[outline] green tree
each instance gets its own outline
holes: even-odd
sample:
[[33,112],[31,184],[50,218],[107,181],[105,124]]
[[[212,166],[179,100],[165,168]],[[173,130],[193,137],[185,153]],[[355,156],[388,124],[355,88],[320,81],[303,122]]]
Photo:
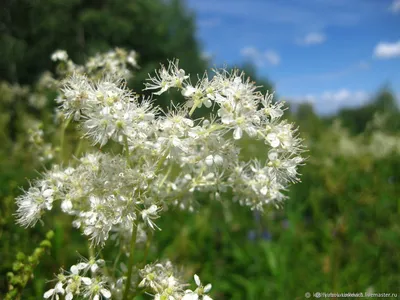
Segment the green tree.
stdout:
[[384,129],[392,131],[400,129],[399,110],[393,93],[387,88],[382,88],[370,102],[360,107],[343,109],[339,111],[338,116],[344,126],[350,129],[351,133],[358,134],[367,130],[367,126],[373,119],[375,114],[379,113],[385,115],[386,121],[385,119]]
[[1,12],[0,25],[1,34],[0,41],[0,63],[1,77],[7,81],[25,83],[33,83],[40,73],[51,68],[52,64],[49,58],[52,52],[57,49],[66,49],[73,60],[80,63],[89,56],[102,51],[106,51],[114,47],[122,47],[135,50],[140,54],[141,73],[137,77],[137,81],[142,81],[149,71],[168,58],[180,58],[183,67],[194,73],[203,71],[206,64],[201,58],[199,46],[195,38],[194,14],[189,13],[181,0],[171,0],[167,1],[157,0],[150,1],[144,0],[98,0],[94,1],[84,0],[6,0]]

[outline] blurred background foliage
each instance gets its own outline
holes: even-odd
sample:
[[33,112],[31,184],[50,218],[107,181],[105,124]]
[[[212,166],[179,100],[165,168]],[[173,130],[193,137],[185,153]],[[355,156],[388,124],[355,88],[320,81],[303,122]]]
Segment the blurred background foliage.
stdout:
[[[169,258],[184,268],[187,276],[196,272],[204,281],[213,283],[213,295],[215,299],[303,299],[305,292],[400,292],[400,114],[396,100],[388,88],[383,88],[363,107],[342,110],[328,118],[317,115],[310,103],[290,104],[286,113],[288,118],[297,124],[308,148],[306,165],[301,168],[302,182],[292,187],[288,192],[289,199],[282,210],[272,210],[261,215],[239,207],[226,199],[220,203],[203,195],[198,196],[201,207],[197,213],[167,212],[158,224],[164,230],[156,233],[150,259]],[[10,284],[6,274],[13,270],[13,264],[19,250],[29,256],[45,237],[48,230],[53,229],[52,247],[40,261],[22,295],[22,299],[40,299],[46,287],[46,283],[60,267],[66,267],[76,262],[78,254],[87,255],[86,239],[70,226],[71,218],[56,212],[44,218],[44,224],[28,230],[17,226],[13,215],[15,208],[14,199],[28,183],[49,165],[38,157],[32,140],[38,138],[40,143],[60,143],[53,117],[55,91],[43,89],[37,82],[44,71],[55,71],[49,55],[56,49],[65,49],[74,61],[81,63],[91,55],[118,47],[137,51],[140,68],[128,85],[135,90],[141,90],[143,81],[148,74],[169,58],[179,58],[183,68],[192,74],[202,74],[207,67],[213,67],[201,54],[201,49],[195,38],[195,20],[182,1],[144,0],[97,0],[93,1],[71,0],[3,0],[0,21],[0,254],[0,295],[4,295]],[[266,90],[274,88],[272,82],[258,76],[254,66],[247,63],[239,67]],[[263,145],[245,144],[242,155],[262,157],[266,155]],[[76,131],[68,129],[67,139],[72,154],[77,140]],[[158,100],[161,106],[167,107],[174,94],[167,94]],[[32,132],[39,128],[43,130],[43,137],[35,137]]]

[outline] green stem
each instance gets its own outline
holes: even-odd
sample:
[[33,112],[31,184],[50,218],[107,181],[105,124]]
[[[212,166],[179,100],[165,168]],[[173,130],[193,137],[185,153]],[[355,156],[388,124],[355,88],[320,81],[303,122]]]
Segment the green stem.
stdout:
[[63,162],[64,156],[64,149],[65,133],[66,129],[68,126],[71,120],[71,118],[67,118],[69,119],[64,120],[61,127],[60,140],[60,162]]
[[198,104],[196,102],[195,100],[195,102],[189,113],[189,116],[191,116],[194,112],[196,109]]
[[79,141],[78,145],[75,150],[74,156],[77,157],[78,157],[80,153],[82,148],[83,140],[84,139],[80,138]]
[[128,142],[127,136],[125,134],[124,138],[125,154],[128,165],[131,166],[130,161],[130,154]]
[[211,133],[218,130],[223,129],[226,127],[227,126],[225,126],[221,124],[213,124],[213,126],[212,126],[208,129],[203,132],[206,133]]
[[146,262],[149,251],[153,236],[153,233],[150,229],[149,231],[145,247],[145,250],[142,264],[143,266],[143,268],[146,264]]
[[157,165],[156,170],[157,171],[159,171],[162,167],[166,159],[168,154],[167,153],[163,155]]
[[[153,233],[151,230],[149,230],[146,242],[145,247],[144,253],[143,260],[140,265],[140,268],[143,268],[146,264],[147,258],[152,240],[154,234]],[[145,289],[140,292],[136,291],[134,292],[133,298],[141,294],[145,291]],[[140,282],[140,278],[139,277],[136,283],[136,286],[138,286]]]
[[134,261],[135,248],[136,244],[137,230],[137,226],[133,225],[132,232],[131,242],[130,247],[130,253],[128,266],[128,270],[126,282],[125,289],[123,297],[123,300],[127,300],[131,284],[132,272]]
[[88,241],[88,249],[89,259],[91,259],[95,257],[94,251],[93,248],[92,248],[90,243]]
[[115,260],[113,266],[113,274],[115,274],[116,273],[117,265],[119,261],[122,251],[122,244],[120,244],[120,248]]
[[[110,276],[109,270],[106,263],[104,263],[104,273],[107,277],[111,277]],[[102,252],[100,252],[99,255],[101,259],[105,262],[105,260],[104,256]]]

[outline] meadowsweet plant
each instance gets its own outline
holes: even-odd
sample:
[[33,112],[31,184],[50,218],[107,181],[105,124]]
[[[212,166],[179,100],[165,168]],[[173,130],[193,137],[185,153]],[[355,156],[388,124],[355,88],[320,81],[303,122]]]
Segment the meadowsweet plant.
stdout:
[[[194,212],[201,208],[195,200],[195,193],[207,193],[212,201],[227,201],[223,194],[234,194],[233,200],[249,209],[262,211],[269,206],[279,206],[285,198],[284,191],[292,183],[298,180],[297,167],[303,163],[302,144],[293,125],[283,120],[283,103],[274,103],[272,94],[263,95],[257,91],[255,84],[238,71],[214,70],[213,76],[203,75],[193,84],[188,74],[180,68],[177,59],[148,77],[144,90],[151,90],[155,96],[176,89],[181,92],[185,100],[183,104],[171,104],[169,110],[164,111],[157,106],[154,99],[141,96],[126,88],[127,64],[137,67],[134,52],[119,50],[92,58],[85,66],[76,66],[69,60],[66,51],[56,51],[51,58],[60,63],[58,70],[67,76],[60,81],[59,114],[62,118],[64,128],[72,123],[78,125],[84,138],[89,139],[95,147],[78,157],[72,157],[67,164],[55,164],[33,183],[23,195],[17,198],[17,222],[23,226],[33,226],[57,204],[63,212],[74,217],[73,226],[80,229],[90,242],[94,254],[58,274],[55,283],[43,296],[48,299],[83,297],[89,299],[132,299],[143,292],[157,299],[210,299],[211,284],[203,285],[198,275],[193,275],[196,286],[193,290],[184,281],[180,271],[169,261],[162,260],[147,264],[146,258],[151,242],[161,231],[156,221],[166,214],[177,213],[173,208]],[[265,158],[262,162],[255,159],[244,161],[239,157],[243,138],[264,142]],[[113,245],[124,245],[119,256],[102,258],[101,250],[110,240]],[[193,119],[193,112],[204,105],[212,111],[209,116]],[[139,244],[143,245],[144,261],[138,261],[136,253]],[[108,144],[119,145],[120,151],[106,151]]]
[[9,290],[4,299],[7,300],[17,299],[21,299],[21,295],[24,288],[28,282],[33,276],[33,271],[35,266],[39,264],[41,256],[43,256],[48,249],[52,247],[51,240],[54,235],[53,231],[49,231],[46,235],[46,239],[43,240],[38,247],[34,249],[33,254],[27,257],[23,252],[18,252],[16,256],[16,260],[13,265],[13,272],[8,272],[7,276],[9,284],[8,288]]

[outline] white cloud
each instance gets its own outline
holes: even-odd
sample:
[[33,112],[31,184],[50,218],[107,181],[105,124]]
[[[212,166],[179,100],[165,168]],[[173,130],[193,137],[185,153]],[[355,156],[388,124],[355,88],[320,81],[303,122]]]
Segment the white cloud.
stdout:
[[201,58],[207,61],[212,61],[214,57],[214,54],[212,52],[204,51],[201,54]]
[[241,50],[241,54],[244,56],[251,57],[255,56],[259,54],[259,52],[255,47],[249,46],[250,47],[246,47]]
[[289,101],[298,103],[305,102],[312,103],[315,108],[317,112],[324,113],[330,113],[334,112],[343,107],[354,107],[359,106],[365,103],[370,98],[370,94],[364,91],[360,90],[351,90],[344,88],[332,91],[325,91],[321,93],[313,94],[308,94],[300,96],[286,97]]
[[260,67],[265,66],[265,64],[276,65],[280,64],[280,57],[278,53],[272,50],[261,51],[254,47],[246,47],[241,50],[241,55],[252,60],[256,65]]
[[390,5],[390,10],[394,13],[399,13],[400,11],[400,0],[393,0],[391,7]]
[[364,61],[360,61],[358,64],[358,68],[361,70],[366,70],[370,68],[370,64],[368,62]]
[[374,55],[379,58],[383,59],[387,59],[396,57],[400,57],[400,40],[397,42],[391,43],[381,42],[375,47],[374,51]]
[[278,65],[280,62],[280,57],[276,52],[269,50],[270,51],[266,51],[264,54],[265,59],[271,64],[274,65]]
[[[353,1],[343,0],[334,0],[330,1],[324,0],[317,0],[273,1],[265,1],[221,0],[217,1],[213,0],[187,0],[189,6],[202,14],[217,14],[224,16],[250,20],[256,20],[271,24],[288,24],[295,25],[296,29],[307,30],[305,31],[320,29],[329,26],[352,26],[358,24],[362,19],[369,18],[376,15],[377,9],[381,6],[378,1],[368,1],[360,0],[356,2],[362,2],[362,5],[354,5]],[[264,15],[267,10],[269,16]],[[259,27],[262,32],[264,27]]]
[[344,105],[348,104],[352,105],[353,104],[360,104],[364,102],[368,97],[367,93],[363,91],[351,91],[347,89],[339,89],[341,90],[333,91],[327,91],[322,94],[320,98],[323,102],[333,103],[344,104]]
[[279,89],[284,90],[290,88],[290,86],[294,84],[296,85],[300,84],[303,85],[315,85],[316,82],[328,82],[342,78],[353,76],[358,73],[362,72],[366,72],[369,70],[370,66],[369,62],[364,60],[363,60],[340,69],[328,71],[321,73],[314,73],[308,74],[306,73],[298,75],[285,77],[275,82],[275,86]]
[[197,23],[199,27],[208,28],[214,28],[221,24],[221,19],[219,18],[205,18],[203,19],[199,19]]
[[324,43],[326,41],[326,37],[323,33],[313,32],[308,34],[302,38],[297,40],[297,43],[300,45],[304,45],[304,46],[320,44]]

